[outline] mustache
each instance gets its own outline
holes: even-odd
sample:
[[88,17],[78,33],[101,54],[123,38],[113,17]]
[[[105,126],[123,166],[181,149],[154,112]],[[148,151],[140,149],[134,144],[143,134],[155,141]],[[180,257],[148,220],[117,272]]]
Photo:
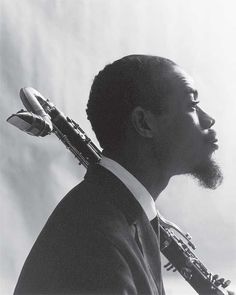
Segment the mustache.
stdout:
[[210,141],[210,143],[214,143],[218,141],[216,131],[212,129],[209,129],[207,133],[204,138],[205,141],[209,143]]

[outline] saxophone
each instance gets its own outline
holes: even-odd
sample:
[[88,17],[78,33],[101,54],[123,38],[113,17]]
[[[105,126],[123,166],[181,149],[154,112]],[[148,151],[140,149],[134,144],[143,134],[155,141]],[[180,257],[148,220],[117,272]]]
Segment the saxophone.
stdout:
[[[45,136],[54,133],[61,141],[74,155],[83,166],[87,168],[89,164],[98,162],[101,158],[101,152],[89,138],[76,122],[66,116],[59,110],[55,106],[50,100],[46,99],[36,90],[30,87],[20,89],[20,97],[27,111],[22,110],[10,116],[7,120],[12,125],[33,136]],[[230,280],[226,280],[217,276],[219,275],[214,275],[205,267],[194,253],[195,247],[191,240],[191,236],[185,233],[175,224],[167,220],[159,214],[160,228],[160,249],[162,254],[170,261],[164,266],[166,270],[178,271],[183,277],[194,289],[199,295],[224,295],[228,294],[226,287],[230,284]]]

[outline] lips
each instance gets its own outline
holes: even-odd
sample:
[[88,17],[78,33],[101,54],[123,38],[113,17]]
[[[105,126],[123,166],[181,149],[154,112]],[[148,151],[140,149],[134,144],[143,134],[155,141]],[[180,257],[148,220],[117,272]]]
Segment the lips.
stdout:
[[217,143],[218,143],[218,140],[216,136],[216,132],[213,130],[209,130],[209,131],[206,137],[205,138],[206,142],[211,145],[213,145],[211,146],[215,149],[219,149],[217,148],[219,147]]
[[213,149],[218,149],[219,147],[217,143],[219,141],[217,140],[213,142],[208,142],[215,148]]

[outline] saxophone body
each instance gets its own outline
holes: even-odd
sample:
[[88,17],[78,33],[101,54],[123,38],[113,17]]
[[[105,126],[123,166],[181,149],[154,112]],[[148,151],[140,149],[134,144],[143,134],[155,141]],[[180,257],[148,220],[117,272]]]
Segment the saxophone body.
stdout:
[[170,262],[164,267],[168,270],[174,269],[174,271],[178,271],[182,276],[192,287],[198,294],[203,295],[223,295],[229,294],[225,288],[230,284],[230,280],[218,279],[218,275],[214,275],[211,273],[209,271],[197,257],[190,248],[190,246],[174,233],[173,230],[168,229],[161,225],[160,228],[160,241],[161,239],[160,248],[161,252]]
[[[27,111],[22,110],[17,113],[10,116],[7,120],[9,123],[31,135],[38,136],[45,136],[54,133],[61,141],[74,155],[81,165],[82,164],[86,169],[90,163],[95,163],[99,161],[101,157],[101,152],[87,136],[77,123],[65,115],[55,107],[53,103],[42,96],[39,92],[32,88],[21,88],[20,95],[21,99]],[[224,295],[229,294],[225,288],[230,284],[230,281],[221,278],[211,273],[207,269],[196,256],[193,251],[195,247],[191,241],[189,234],[184,234],[178,226],[168,221],[159,214],[160,228],[160,248],[161,252],[169,261],[164,267],[168,270],[178,271],[183,277],[193,288],[199,295]]]

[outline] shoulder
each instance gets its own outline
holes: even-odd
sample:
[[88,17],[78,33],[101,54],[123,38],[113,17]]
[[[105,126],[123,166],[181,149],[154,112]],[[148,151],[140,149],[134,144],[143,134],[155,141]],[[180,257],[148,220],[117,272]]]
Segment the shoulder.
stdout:
[[108,243],[115,244],[119,239],[122,240],[130,235],[130,226],[124,214],[112,201],[113,190],[108,190],[101,185],[84,180],[70,191],[61,201],[57,206],[48,219],[37,240],[34,247],[42,247],[45,249],[52,248],[65,248],[78,247],[80,249],[87,243],[103,239]]
[[[120,270],[130,276],[130,271],[124,253],[129,247],[130,231],[129,226],[125,218],[121,212],[109,202],[104,201],[102,197],[103,192],[100,187],[88,185],[85,180],[69,192],[59,204],[49,218],[34,245],[24,265],[16,290],[29,290],[36,289],[42,291],[43,286],[47,289],[59,290],[63,286],[74,289],[72,285],[76,283],[76,288],[99,289],[97,285],[102,283],[107,286],[111,286],[107,279],[114,285],[120,276],[115,270]],[[100,279],[96,278],[99,274]],[[91,281],[87,279],[91,277]]]
[[[132,223],[128,217],[128,212],[133,211],[137,213],[140,209],[134,210],[137,205],[128,191],[114,176],[110,175],[101,169],[95,176],[87,178],[75,187],[65,196],[52,213],[34,245],[27,259],[22,271],[17,289],[39,290],[43,292],[42,288],[57,290],[62,287],[82,290],[97,290],[117,285],[117,290],[123,286],[128,290],[132,284],[132,273],[143,272],[142,259],[140,252],[135,242]],[[102,295],[107,292],[101,292]]]

